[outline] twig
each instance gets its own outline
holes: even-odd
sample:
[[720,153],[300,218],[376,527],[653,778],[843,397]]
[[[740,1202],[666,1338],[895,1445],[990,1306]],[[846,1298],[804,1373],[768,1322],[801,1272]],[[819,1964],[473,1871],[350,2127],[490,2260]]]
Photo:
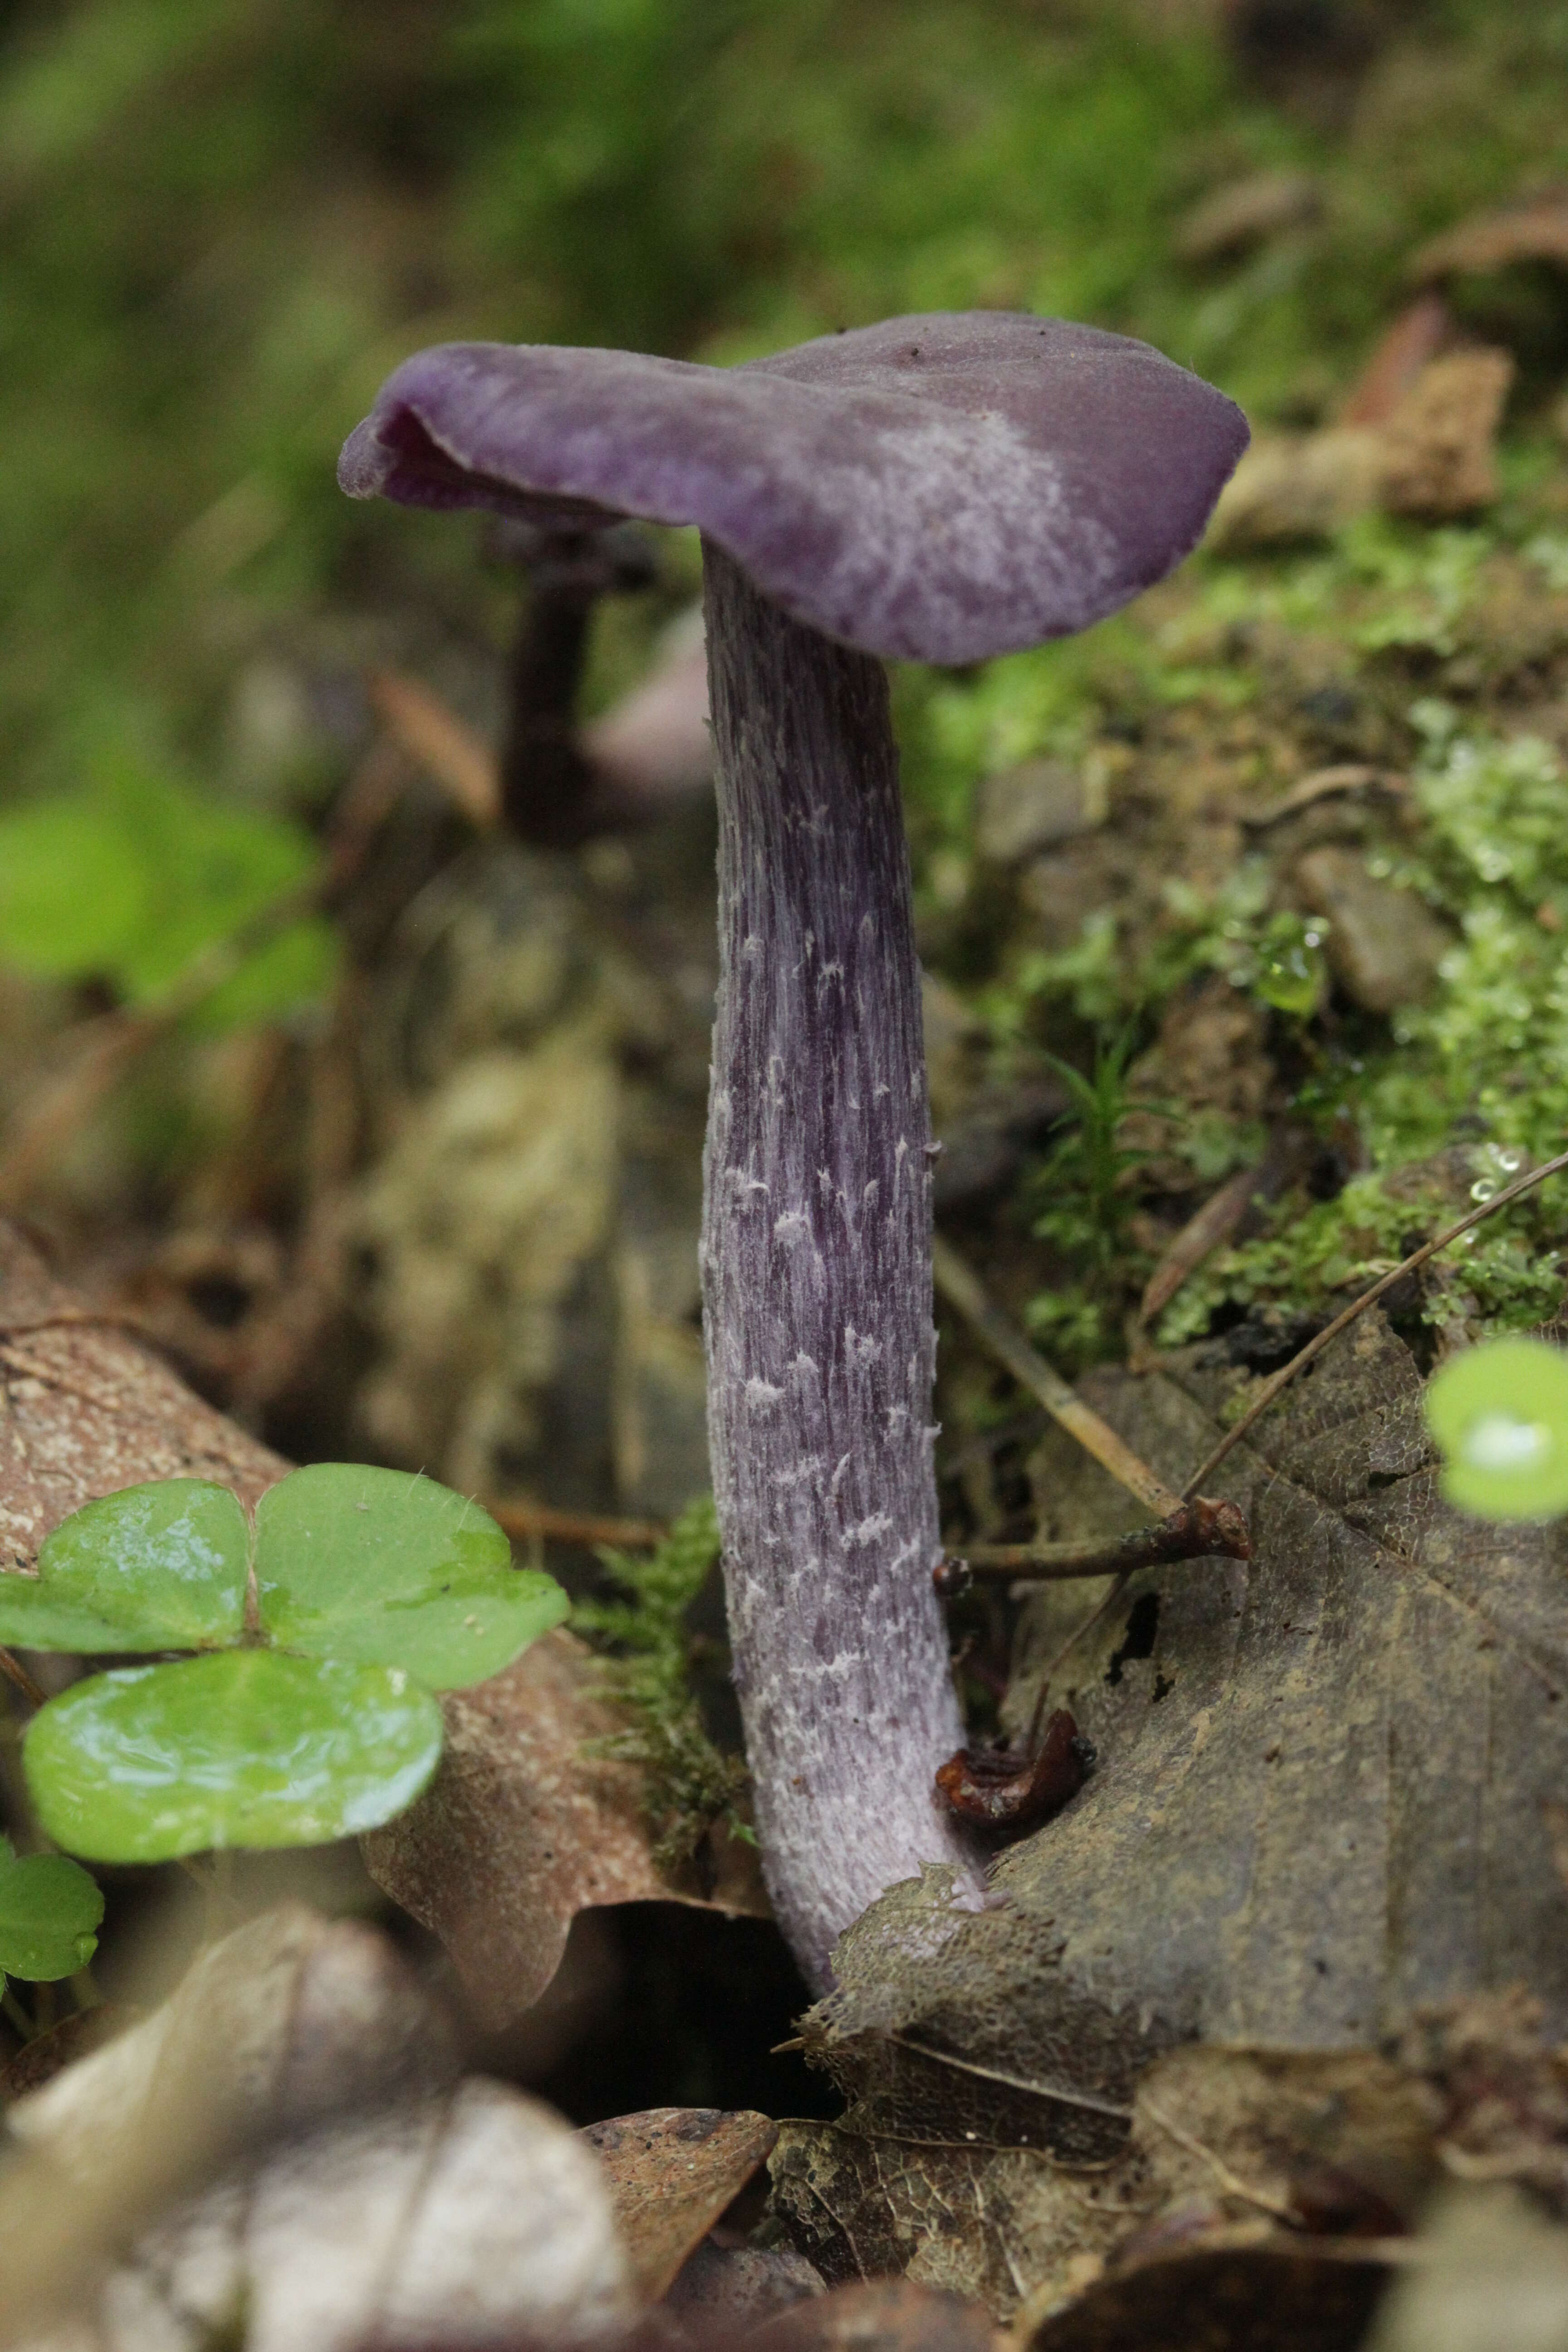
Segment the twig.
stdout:
[[1182,1509],[1184,1498],[1169,1487],[1075,1391],[989,1300],[978,1278],[953,1247],[939,1236],[932,1244],[936,1287],[1010,1372],[1119,1483],[1163,1519]]
[[374,710],[405,751],[417,762],[478,830],[493,830],[500,823],[501,812],[500,783],[497,760],[481,740],[429,688],[416,680],[388,670],[372,670],[366,677],[367,692]]
[[630,1518],[586,1515],[520,1499],[487,1502],[485,1507],[507,1534],[525,1538],[544,1538],[587,1546],[605,1545],[633,1549],[653,1549],[662,1540],[667,1530],[659,1523]]
[[1031,1581],[1062,1580],[1134,1572],[1141,1569],[1219,1556],[1246,1559],[1251,1557],[1250,1539],[1243,1515],[1233,1503],[1199,1500],[1184,1506],[1165,1519],[1097,1544],[977,1544],[966,1547],[962,1559],[947,1562],[935,1573],[942,1597],[954,1597],[965,1588],[951,1572],[966,1568],[978,1576]]
[[1188,1276],[1217,1245],[1234,1231],[1249,1206],[1263,1170],[1255,1164],[1237,1172],[1213,1193],[1173,1237],[1148,1280],[1139,1306],[1137,1322],[1144,1328],[1171,1302]]
[[26,1696],[34,1706],[40,1707],[47,1703],[47,1695],[22,1664],[10,1649],[0,1646],[0,1674]]
[[1359,1297],[1296,1353],[1279,1371],[1270,1377],[1255,1401],[1194,1473],[1184,1490],[1184,1500],[1198,1496],[1215,1470],[1289,1383],[1362,1314],[1400,1281],[1475,1226],[1508,1206],[1550,1177],[1568,1170],[1567,1150],[1537,1168],[1419,1247]]

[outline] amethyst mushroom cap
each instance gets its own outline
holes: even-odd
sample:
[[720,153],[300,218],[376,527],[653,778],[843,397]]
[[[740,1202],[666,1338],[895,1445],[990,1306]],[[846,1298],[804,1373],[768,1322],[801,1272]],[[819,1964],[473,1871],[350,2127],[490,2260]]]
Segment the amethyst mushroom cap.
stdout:
[[339,478],[347,492],[432,507],[487,506],[544,524],[622,516],[701,528],[720,823],[720,988],[713,1045],[702,1249],[710,1445],[732,1643],[766,1876],[780,1923],[810,1981],[829,1985],[834,1940],[887,1885],[931,1863],[952,1865],[960,1895],[979,1899],[982,1863],[933,1796],[933,1772],[963,1740],[931,1570],[941,1555],[931,1450],[931,1139],[907,856],[882,656],[963,665],[1085,628],[1165,574],[1194,544],[1248,435],[1233,403],[1146,345],[1093,329],[1020,313],[904,317],[727,370],[605,350],[453,343],[417,353],[395,372],[343,451]]

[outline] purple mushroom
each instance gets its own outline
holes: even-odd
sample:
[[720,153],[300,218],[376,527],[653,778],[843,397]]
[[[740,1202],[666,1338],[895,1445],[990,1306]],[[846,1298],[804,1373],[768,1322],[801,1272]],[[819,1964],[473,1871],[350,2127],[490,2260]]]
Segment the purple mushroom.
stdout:
[[766,1874],[778,1918],[809,1980],[826,1986],[834,1940],[887,1885],[931,1863],[952,1864],[961,1898],[979,1899],[982,1863],[933,1796],[933,1772],[963,1740],[931,1570],[941,1553],[931,1451],[931,1142],[909,874],[882,656],[966,664],[1087,627],[1165,574],[1194,545],[1248,436],[1232,402],[1148,346],[1093,329],[1017,313],[895,319],[727,371],[605,350],[461,344],[424,351],[398,368],[344,449],[339,478],[347,492],[435,507],[489,506],[548,525],[624,515],[701,528],[719,808],[720,990],[714,1034],[702,1249],[711,1462],[722,1535],[731,1639]]

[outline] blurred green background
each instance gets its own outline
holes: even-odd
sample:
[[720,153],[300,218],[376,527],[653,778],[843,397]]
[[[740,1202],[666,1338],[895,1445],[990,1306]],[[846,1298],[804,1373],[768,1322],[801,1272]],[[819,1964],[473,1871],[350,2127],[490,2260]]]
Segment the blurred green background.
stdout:
[[[474,531],[346,503],[332,485],[334,454],[389,365],[417,344],[449,336],[599,341],[721,360],[910,308],[1030,305],[1147,336],[1234,394],[1258,421],[1310,422],[1329,410],[1395,300],[1412,242],[1474,207],[1568,167],[1568,9],[1468,0],[91,0],[5,9],[0,38],[4,466],[0,467],[0,795],[75,785],[106,751],[276,804],[318,801],[333,779],[334,710],[298,711],[258,655],[283,630],[312,629],[351,675],[353,616],[414,606],[437,628],[503,642],[515,592],[474,564]],[[1310,174],[1313,201],[1268,237],[1186,260],[1178,226],[1206,192],[1259,171]]]

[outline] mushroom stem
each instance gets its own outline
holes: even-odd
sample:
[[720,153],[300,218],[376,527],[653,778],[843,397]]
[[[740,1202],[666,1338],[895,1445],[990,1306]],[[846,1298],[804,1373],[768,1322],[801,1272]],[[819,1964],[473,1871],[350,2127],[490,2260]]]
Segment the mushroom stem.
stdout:
[[731,1643],[766,1874],[777,1917],[809,1981],[829,1985],[833,1941],[886,1886],[932,1862],[954,1864],[963,1891],[979,1896],[975,1862],[933,1800],[934,1770],[963,1738],[931,1570],[941,1556],[933,1471],[930,1128],[910,878],[883,666],[785,616],[711,541],[704,541],[708,636],[718,782],[720,975],[705,1173],[703,1265],[711,1463],[722,1538]]

